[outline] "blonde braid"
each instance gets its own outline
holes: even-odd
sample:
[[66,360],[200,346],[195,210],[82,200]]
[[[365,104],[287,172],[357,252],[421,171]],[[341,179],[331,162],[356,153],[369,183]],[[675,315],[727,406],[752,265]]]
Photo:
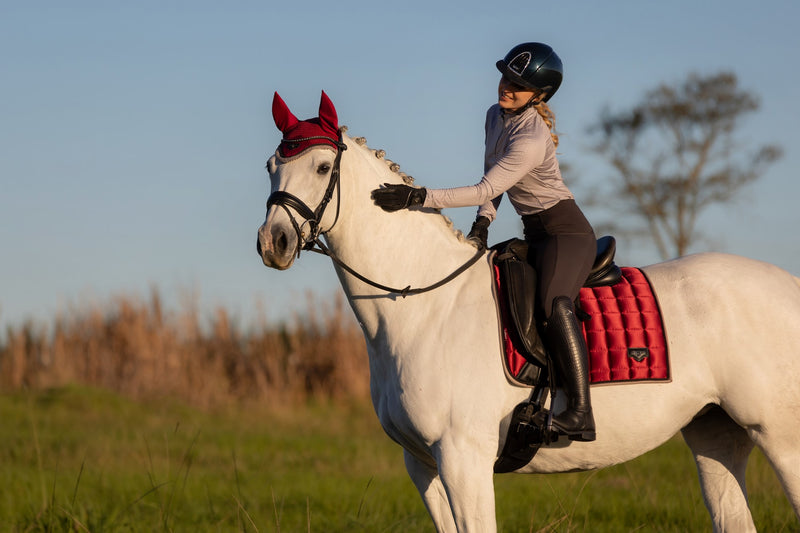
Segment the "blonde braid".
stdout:
[[555,130],[555,115],[546,102],[541,102],[535,105],[536,110],[550,130],[552,139],[555,146],[558,147],[559,141],[559,137]]

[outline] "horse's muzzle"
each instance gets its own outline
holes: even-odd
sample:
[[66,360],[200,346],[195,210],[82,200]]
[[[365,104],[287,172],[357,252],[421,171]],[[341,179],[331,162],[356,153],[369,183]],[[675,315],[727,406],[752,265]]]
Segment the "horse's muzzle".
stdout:
[[265,266],[282,270],[288,269],[293,263],[296,256],[297,244],[297,236],[292,228],[287,228],[280,224],[274,222],[267,221],[258,229],[257,246],[257,250]]

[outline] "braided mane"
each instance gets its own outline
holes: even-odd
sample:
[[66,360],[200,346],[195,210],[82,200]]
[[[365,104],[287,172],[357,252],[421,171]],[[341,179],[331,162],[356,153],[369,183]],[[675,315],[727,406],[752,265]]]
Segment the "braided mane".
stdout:
[[[399,175],[404,183],[410,186],[414,186],[414,178],[400,170],[400,165],[392,160],[386,159],[386,152],[382,149],[372,149],[367,146],[367,141],[365,137],[355,137],[351,139],[357,144],[366,148],[372,152],[376,158],[383,161],[391,171]],[[475,246],[475,243],[467,239],[462,232],[456,228],[450,218],[442,214],[440,210],[436,209],[434,211],[445,221],[447,225],[453,232],[460,242],[466,242]],[[343,133],[347,131],[347,126],[339,126]]]

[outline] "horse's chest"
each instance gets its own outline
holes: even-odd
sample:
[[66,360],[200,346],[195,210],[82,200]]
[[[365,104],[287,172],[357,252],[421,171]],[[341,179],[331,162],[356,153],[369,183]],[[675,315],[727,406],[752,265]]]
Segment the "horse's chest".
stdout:
[[430,456],[431,445],[441,437],[441,427],[435,422],[439,418],[433,409],[425,409],[421,402],[402,394],[385,394],[375,402],[375,409],[379,420],[386,434],[396,442],[416,455]]

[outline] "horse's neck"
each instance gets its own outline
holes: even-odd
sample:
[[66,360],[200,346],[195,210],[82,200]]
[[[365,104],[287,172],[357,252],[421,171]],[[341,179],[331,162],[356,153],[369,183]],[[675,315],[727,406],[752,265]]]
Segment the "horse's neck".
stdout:
[[[402,178],[366,148],[350,142],[341,164],[341,204],[339,220],[327,238],[331,250],[337,257],[364,276],[375,282],[395,288],[420,288],[438,282],[467,261],[476,253],[476,249],[459,236],[444,217],[437,213],[403,210],[389,214],[374,205],[370,197],[370,192],[386,182],[400,183]],[[412,310],[414,306],[411,301],[418,297],[409,297],[403,306],[396,305],[396,296],[389,295],[384,291],[367,285],[338,268],[339,276],[353,308],[363,326],[367,322],[375,325],[399,309]],[[462,283],[464,279],[457,279],[445,288],[428,293],[428,302],[436,297],[451,298],[450,291]]]
[[411,272],[416,273],[416,278],[431,278],[435,271],[463,263],[465,258],[472,256],[476,250],[462,238],[445,217],[429,210],[404,210],[388,213],[374,205],[370,197],[371,191],[378,188],[384,183],[402,183],[399,173],[391,171],[385,162],[375,157],[369,149],[349,141],[341,163],[341,205],[339,209],[339,220],[328,236],[329,243],[338,255],[364,267],[379,269],[369,274],[377,277],[386,276],[394,277]]

